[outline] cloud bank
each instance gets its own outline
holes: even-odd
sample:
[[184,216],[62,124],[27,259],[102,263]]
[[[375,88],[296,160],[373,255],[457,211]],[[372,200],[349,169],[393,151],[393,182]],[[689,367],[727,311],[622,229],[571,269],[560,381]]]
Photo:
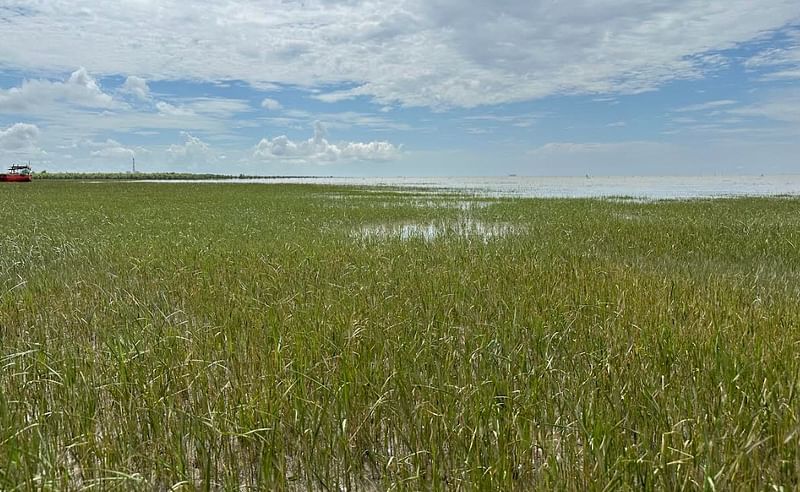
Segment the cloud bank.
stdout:
[[[335,101],[362,95],[383,103],[438,107],[457,106],[467,107],[540,98],[556,94],[631,93],[650,90],[670,80],[700,77],[719,69],[727,61],[717,53],[799,21],[800,15],[796,0],[639,0],[554,2],[547,0],[353,0],[341,3],[328,0],[204,0],[188,3],[177,0],[101,2],[92,0],[50,0],[5,10],[0,58],[5,67],[23,70],[70,71],[76,52],[86,67],[102,76],[135,73],[150,80],[243,80],[259,88],[276,83],[319,87],[346,83],[346,87],[319,93],[321,100]],[[80,73],[64,87],[50,87],[54,91],[73,89],[72,95],[102,106],[102,95]],[[787,77],[797,68],[797,50],[766,53],[750,64],[778,65]],[[129,79],[128,89],[139,98],[148,94],[138,79]],[[27,97],[3,95],[19,104]],[[148,26],[144,37],[139,26]]]

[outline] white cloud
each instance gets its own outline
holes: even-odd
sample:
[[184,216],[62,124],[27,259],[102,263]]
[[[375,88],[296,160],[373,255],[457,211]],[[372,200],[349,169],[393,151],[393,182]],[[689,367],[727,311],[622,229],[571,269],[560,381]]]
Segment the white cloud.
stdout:
[[629,142],[612,142],[608,143],[588,142],[554,142],[548,143],[530,151],[528,154],[538,156],[572,155],[579,154],[617,154],[623,149],[629,150],[634,148],[641,149],[651,149],[658,148],[661,144],[655,142],[639,141]]
[[80,68],[72,73],[67,80],[60,82],[54,82],[46,80],[25,80],[21,86],[5,90],[0,90],[0,112],[28,112],[36,109],[50,108],[55,104],[93,108],[108,109],[118,106],[111,96],[102,91],[94,78],[89,74],[85,68]]
[[796,44],[785,47],[771,48],[763,50],[749,58],[745,63],[746,67],[752,69],[766,67],[771,67],[787,65],[795,65],[800,64],[800,44]]
[[303,110],[292,109],[283,111],[280,116],[260,118],[278,125],[292,127],[296,129],[305,128],[317,121],[324,121],[327,128],[349,128],[358,127],[369,128],[375,131],[405,131],[413,129],[409,124],[395,121],[387,117],[374,114],[350,111],[330,113],[314,113]]
[[[727,137],[705,140],[701,147],[673,142],[651,141],[646,140],[607,142],[552,142],[533,149],[525,155],[527,166],[522,172],[541,175],[659,175],[663,176],[732,173],[765,173],[784,172],[796,165],[800,140],[779,142],[756,139],[742,139],[741,135],[735,134]],[[768,160],[763,159],[765,155],[769,156]]]
[[728,106],[737,104],[737,101],[733,100],[717,100],[713,101],[686,106],[672,110],[675,112],[691,112],[704,111],[712,109],[717,109]]
[[245,101],[237,99],[200,97],[202,98],[179,99],[177,105],[169,103],[165,101],[159,101],[155,103],[156,108],[162,115],[166,115],[180,117],[190,117],[194,118],[200,115],[216,118],[227,119],[234,116],[236,114],[251,111],[249,104]]
[[312,96],[312,98],[323,102],[330,103],[335,103],[348,100],[355,98],[359,94],[354,90],[346,90],[342,91],[338,91],[316,94]]
[[[144,79],[131,76],[112,95],[103,91],[94,77],[84,69],[79,69],[63,80],[25,80],[20,85],[7,89],[0,89],[0,113],[6,113],[26,118],[34,118],[48,127],[48,138],[62,142],[92,138],[104,134],[111,127],[118,133],[131,132],[174,130],[199,131],[221,135],[231,134],[235,127],[230,120],[239,114],[254,111],[248,100],[219,97],[186,97],[163,100],[155,98]],[[143,104],[135,105],[126,103],[120,96],[129,94],[138,99],[142,96],[148,97]]]
[[[531,150],[526,154],[530,167],[529,173],[549,175],[562,175],[601,174],[605,175],[640,174],[655,174],[670,175],[682,167],[688,167],[695,164],[696,157],[686,152],[682,147],[667,143],[651,141],[621,141],[619,142],[551,142]],[[698,167],[697,172],[703,172]]]
[[475,121],[492,123],[507,124],[520,128],[527,128],[532,126],[545,114],[540,114],[505,115],[497,115],[491,114],[467,116],[462,119],[469,121]]
[[183,106],[187,109],[199,114],[224,118],[228,118],[233,116],[238,113],[244,113],[252,111],[249,103],[245,100],[220,97],[211,98],[207,97],[199,97],[190,99],[183,101]]
[[800,67],[795,69],[789,69],[772,72],[763,76],[762,79],[771,81],[782,80],[800,79]]
[[156,105],[157,110],[162,114],[170,116],[194,116],[194,111],[189,108],[179,107],[163,101],[158,101]]
[[762,50],[745,61],[745,67],[752,71],[759,71],[763,73],[761,78],[768,81],[781,80],[800,79],[800,29],[796,29],[783,32],[786,36],[786,45],[778,47],[770,47]]
[[284,135],[270,139],[264,138],[255,146],[253,157],[266,160],[292,160],[300,162],[316,162],[320,163],[338,161],[383,161],[396,159],[400,154],[401,148],[385,141],[359,142],[348,142],[330,143],[326,138],[326,131],[322,123],[316,122],[314,130],[314,137],[304,141],[293,141]]
[[[25,8],[25,12],[5,12],[0,58],[5,66],[22,70],[68,70],[77,55],[94,72],[102,75],[136,73],[151,80],[242,80],[263,88],[276,84],[334,88],[316,97],[331,101],[364,95],[382,103],[439,107],[480,105],[533,99],[555,94],[596,93],[628,93],[650,90],[670,80],[703,76],[724,66],[728,61],[717,53],[799,20],[796,0],[638,0],[554,2],[547,0],[387,0],[332,2],[328,0],[203,0],[189,3],[176,0],[105,2],[90,0],[53,0]],[[141,25],[147,25],[147,36],[141,36]]]
[[184,139],[184,143],[180,145],[176,144],[170,145],[167,150],[167,154],[173,161],[191,165],[202,164],[210,162],[215,156],[214,152],[208,144],[199,138],[187,132],[182,132]]
[[145,79],[135,76],[128,76],[122,87],[122,91],[132,95],[138,99],[144,101],[150,100],[150,90]]
[[128,161],[136,155],[135,151],[131,148],[126,147],[112,139],[108,139],[103,142],[98,142],[88,141],[84,142],[84,146],[94,149],[90,153],[91,157],[110,158],[124,158]]
[[24,123],[16,123],[4,129],[0,128],[0,149],[17,153],[37,153],[41,151],[36,147],[40,134],[40,130],[36,125]]
[[726,113],[736,116],[765,118],[775,121],[788,123],[797,125],[800,124],[800,90],[794,89],[786,89],[772,92],[752,103],[742,107],[731,109]]
[[274,99],[268,98],[264,98],[261,104],[262,107],[271,111],[276,111],[282,109],[282,106],[280,102]]

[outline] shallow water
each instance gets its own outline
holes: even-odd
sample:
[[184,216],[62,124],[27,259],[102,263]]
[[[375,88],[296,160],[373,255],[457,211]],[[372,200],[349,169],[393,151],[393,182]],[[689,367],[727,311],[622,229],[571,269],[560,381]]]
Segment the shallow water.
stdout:
[[465,238],[474,238],[486,241],[520,232],[520,227],[509,224],[499,223],[487,223],[467,218],[458,221],[431,223],[409,223],[365,225],[354,231],[351,236],[357,239],[388,239],[397,238],[403,240],[409,240],[417,238],[427,241],[432,241],[442,236],[449,235],[454,235]]
[[[712,198],[730,196],[749,196],[800,195],[800,175],[743,176],[712,176],[690,177],[659,176],[651,177],[533,177],[515,176],[501,177],[448,177],[414,178],[405,177],[387,178],[370,177],[364,178],[277,178],[221,180],[206,180],[198,182],[256,183],[274,184],[285,183],[346,185],[355,186],[381,186],[430,191],[453,191],[491,197],[627,197],[654,199]],[[158,181],[166,183],[178,183],[187,181]]]
[[[387,201],[375,200],[367,195],[362,195],[340,194],[331,193],[324,195],[325,198],[340,202],[350,203],[355,208],[365,207],[390,208],[397,208],[408,207],[426,209],[444,209],[459,210],[465,212],[486,208],[497,202],[492,200],[485,200],[481,199],[473,200],[448,199],[450,195],[440,193],[435,195],[436,199],[421,199],[408,196],[404,199],[386,200]],[[370,199],[366,202],[360,200]]]

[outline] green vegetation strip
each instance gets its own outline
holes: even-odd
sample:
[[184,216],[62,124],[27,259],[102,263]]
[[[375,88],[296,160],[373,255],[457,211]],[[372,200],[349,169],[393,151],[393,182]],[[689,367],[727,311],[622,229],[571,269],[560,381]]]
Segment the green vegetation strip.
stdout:
[[36,180],[122,180],[129,181],[152,180],[223,180],[246,179],[278,179],[302,177],[303,176],[254,176],[241,174],[239,175],[225,175],[205,173],[184,173],[168,172],[146,173],[132,173],[128,172],[124,173],[71,173],[67,172],[51,173],[45,171],[34,173],[33,178]]
[[[755,198],[643,203],[596,200],[495,200],[478,207],[464,207],[465,196],[430,197],[379,190],[290,185],[263,185],[36,182],[0,190],[0,490],[124,489],[407,490],[798,489],[800,482],[798,379],[800,375],[800,200]],[[411,223],[410,234],[362,234],[365,228],[388,231]],[[493,224],[503,224],[502,234],[480,235]],[[435,226],[435,236],[412,233]]]

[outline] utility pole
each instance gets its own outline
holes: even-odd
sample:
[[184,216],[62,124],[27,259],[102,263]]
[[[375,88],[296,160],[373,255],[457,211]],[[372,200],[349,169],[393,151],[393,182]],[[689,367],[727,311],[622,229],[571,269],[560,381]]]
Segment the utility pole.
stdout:
[[132,156],[132,173],[134,174],[136,173],[135,162],[135,156]]

